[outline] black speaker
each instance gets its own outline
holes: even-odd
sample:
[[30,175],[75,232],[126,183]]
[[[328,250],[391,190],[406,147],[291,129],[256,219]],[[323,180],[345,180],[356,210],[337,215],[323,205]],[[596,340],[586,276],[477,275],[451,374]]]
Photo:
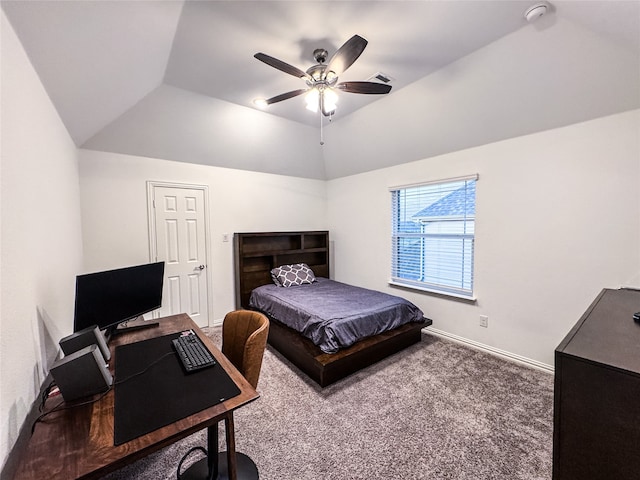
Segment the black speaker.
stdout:
[[105,360],[105,361],[109,361],[111,357],[104,335],[97,326],[92,326],[74,333],[60,340],[59,345],[66,356],[88,346],[95,344],[99,347],[101,353]]
[[51,368],[51,374],[65,401],[70,401],[106,391],[113,384],[113,378],[105,365],[105,361],[97,345],[94,344],[79,350],[56,361]]

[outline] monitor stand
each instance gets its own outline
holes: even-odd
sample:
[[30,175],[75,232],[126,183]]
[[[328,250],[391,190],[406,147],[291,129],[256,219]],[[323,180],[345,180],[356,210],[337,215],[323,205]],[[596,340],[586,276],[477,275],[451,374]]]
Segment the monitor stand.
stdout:
[[[143,316],[139,316],[135,318],[135,319],[123,322],[114,327],[107,329],[106,335],[108,339],[117,335],[138,330],[159,327],[159,322],[148,321],[144,320]],[[133,323],[133,325],[129,325],[129,323]]]

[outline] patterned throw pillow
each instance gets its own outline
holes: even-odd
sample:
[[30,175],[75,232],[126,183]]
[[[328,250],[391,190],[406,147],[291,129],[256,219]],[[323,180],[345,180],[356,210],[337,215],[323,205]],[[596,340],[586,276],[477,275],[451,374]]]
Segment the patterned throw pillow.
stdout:
[[279,286],[286,287],[305,284],[310,284],[316,281],[314,273],[308,266],[307,264],[299,263],[300,264],[283,265],[271,270],[271,276],[275,284]]

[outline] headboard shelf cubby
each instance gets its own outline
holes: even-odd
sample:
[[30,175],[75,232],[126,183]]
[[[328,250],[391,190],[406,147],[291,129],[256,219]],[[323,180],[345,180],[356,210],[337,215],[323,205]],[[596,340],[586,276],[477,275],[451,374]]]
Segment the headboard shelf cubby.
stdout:
[[236,308],[249,308],[249,299],[251,291],[259,286],[271,283],[270,270],[276,267],[291,263],[306,263],[314,272],[316,276],[329,277],[329,231],[306,231],[302,232],[270,232],[248,233],[234,233],[235,260],[236,276]]

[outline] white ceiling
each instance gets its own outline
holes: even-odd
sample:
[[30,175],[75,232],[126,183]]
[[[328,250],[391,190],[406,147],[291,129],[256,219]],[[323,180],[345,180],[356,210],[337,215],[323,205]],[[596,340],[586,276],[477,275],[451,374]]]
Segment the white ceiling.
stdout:
[[[230,159],[226,163],[210,158],[211,145],[195,151],[212,134],[202,127],[203,105],[217,106],[218,110],[252,109],[251,121],[266,122],[256,117],[273,115],[317,129],[320,118],[305,109],[302,96],[271,105],[267,112],[258,112],[251,101],[255,98],[271,96],[304,87],[303,81],[273,68],[253,58],[255,52],[263,52],[304,70],[313,64],[312,50],[326,47],[330,55],[351,36],[358,33],[370,42],[360,58],[339,80],[367,80],[379,71],[393,78],[391,94],[384,96],[341,93],[337,113],[330,127],[339,129],[342,121],[384,98],[384,105],[393,105],[394,96],[401,97],[405,88],[524,28],[553,29],[558,18],[597,36],[640,59],[640,1],[554,1],[551,13],[533,25],[527,24],[522,12],[535,2],[515,0],[381,1],[80,1],[2,1],[3,8],[76,145],[187,162],[235,166]],[[173,115],[191,132],[163,147],[161,138],[153,145],[139,137],[123,139],[123,128],[132,131],[132,121],[147,128],[172,119],[158,119],[159,115]],[[237,167],[323,178],[323,168],[308,172],[290,172],[285,165],[266,167],[244,162]],[[554,110],[548,129],[564,123],[558,116],[564,109]],[[530,77],[531,85],[521,87],[535,89],[536,79]],[[588,54],[576,61],[589,62]],[[622,109],[639,107],[631,102]],[[292,124],[279,122],[277,129]],[[290,126],[292,132],[302,131],[297,127]],[[491,99],[492,109],[499,99]]]

